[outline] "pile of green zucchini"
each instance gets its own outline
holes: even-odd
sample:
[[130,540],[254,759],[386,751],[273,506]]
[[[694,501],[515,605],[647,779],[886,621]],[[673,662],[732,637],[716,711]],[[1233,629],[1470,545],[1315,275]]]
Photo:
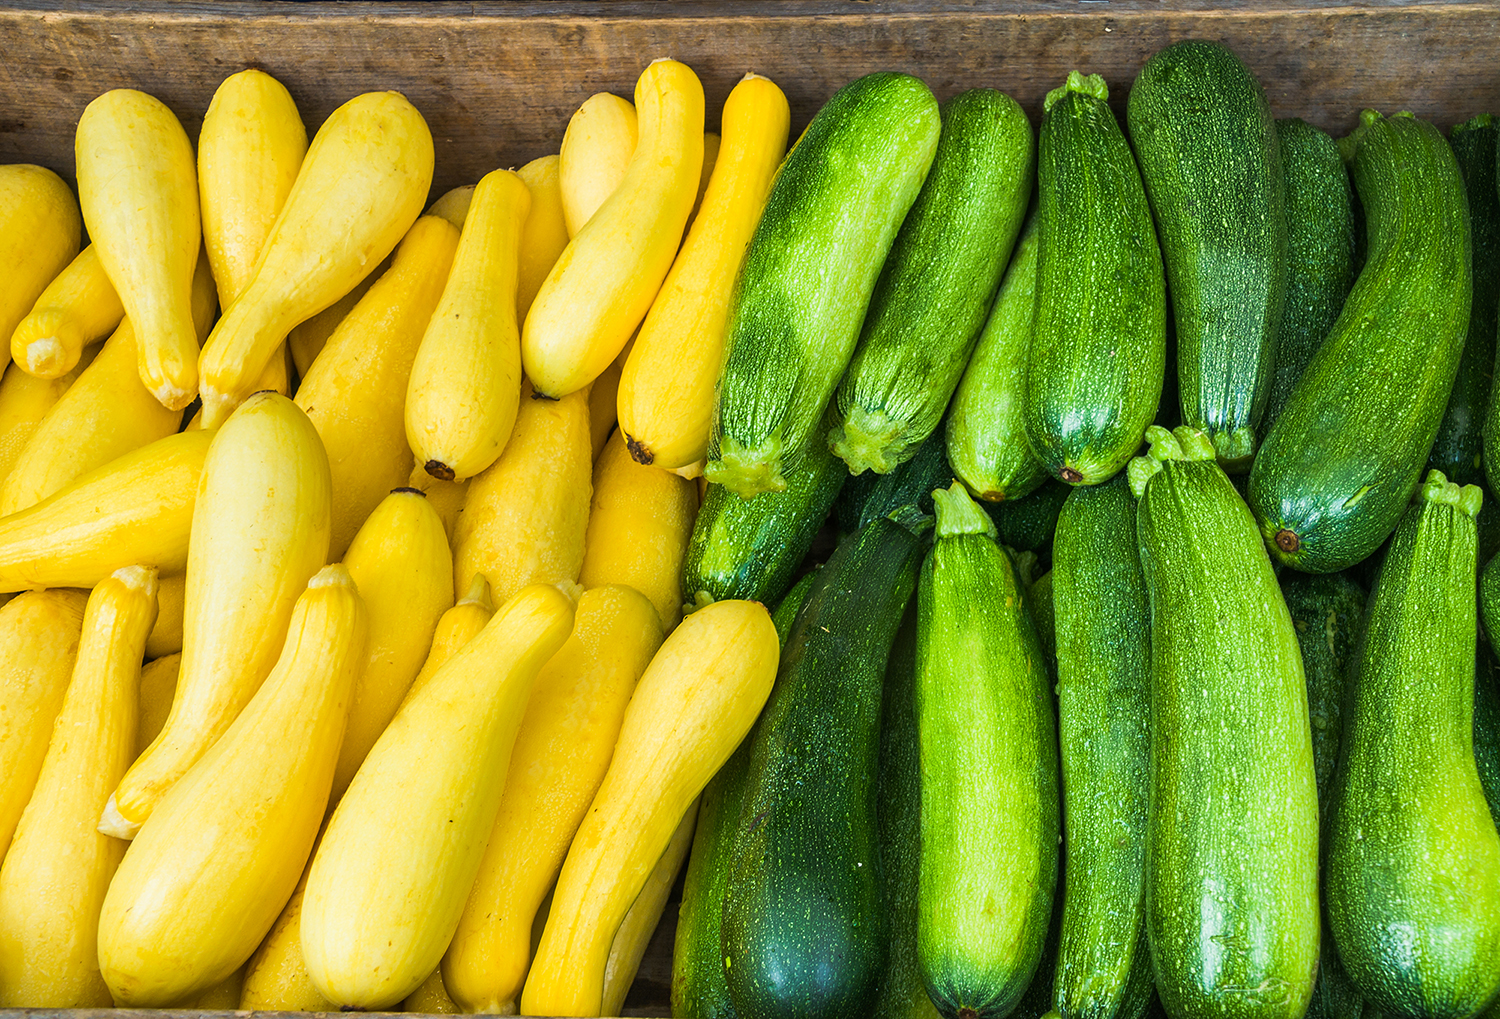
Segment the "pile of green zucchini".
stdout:
[[1486,114],[1443,134],[1408,114],[1367,112],[1341,141],[1298,120],[1275,121],[1255,75],[1223,45],[1189,40],[1151,56],[1130,88],[1123,130],[1101,78],[1075,72],[1047,97],[1039,128],[1003,93],[977,88],[939,105],[921,80],[892,72],[855,80],[827,102],[782,166],[737,286],[706,471],[710,484],[684,568],[690,606],[730,597],[771,603],[784,644],[777,685],[756,728],[704,794],[677,925],[673,1014],[718,1019],[862,1019],[868,1017],[1170,1019],[1453,1019],[1500,1014],[1500,668],[1485,632],[1500,628],[1500,525],[1482,490],[1500,491],[1500,402],[1492,399],[1500,273],[1499,125]]

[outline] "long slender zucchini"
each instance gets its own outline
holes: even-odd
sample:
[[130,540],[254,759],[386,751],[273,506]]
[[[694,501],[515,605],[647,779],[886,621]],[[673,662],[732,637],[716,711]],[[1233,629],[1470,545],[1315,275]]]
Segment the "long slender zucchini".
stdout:
[[1251,515],[1214,459],[1214,450],[1204,434],[1182,426],[1174,434],[1153,427],[1148,433],[1152,452],[1130,464],[1131,485],[1140,494],[1137,528],[1151,614],[1152,698],[1152,788],[1147,845],[1147,924],[1158,991],[1172,1019],[1299,1019],[1309,1006],[1319,949],[1317,799],[1305,681],[1294,627]]
[[1482,496],[1477,486],[1459,487],[1432,470],[1396,530],[1371,601],[1346,719],[1344,745],[1334,783],[1326,865],[1326,904],[1330,927],[1345,969],[1364,997],[1387,1019],[1455,1019],[1475,1015],[1500,989],[1500,839],[1479,782],[1473,748],[1476,538],[1474,520]]
[[1255,460],[1247,498],[1273,555],[1302,572],[1335,572],[1366,558],[1392,532],[1416,489],[1451,391],[1464,339],[1470,307],[1470,231],[1462,178],[1448,143],[1433,126],[1404,113],[1389,117],[1365,110],[1360,127],[1341,147],[1352,152],[1355,189],[1365,209],[1369,240],[1368,258],[1327,340],[1320,346]]
[[936,149],[941,125],[937,101],[924,83],[909,75],[884,71],[859,78],[842,88],[821,108],[780,168],[746,255],[729,313],[725,354],[705,470],[708,479],[747,497],[787,487],[786,471],[795,467],[822,421],[825,408],[849,362],[874,286],[897,232],[923,184]]
[[1165,369],[1166,301],[1164,272],[1150,211],[1131,150],[1108,104],[1108,90],[1102,77],[1072,71],[1064,85],[1047,94],[1038,150],[1039,261],[1035,321],[1026,381],[1025,428],[1030,446],[1053,476],[1073,485],[1095,485],[1117,474],[1140,447],[1142,432],[1157,414]]
[[1288,214],[1288,276],[1285,308],[1278,340],[1274,376],[1263,419],[1262,433],[1271,430],[1316,349],[1320,346],[1336,320],[1354,280],[1354,211],[1350,180],[1336,143],[1330,136],[1298,118],[1275,122],[1282,150]]
[[1140,70],[1129,95],[1126,119],[1160,236],[1177,331],[1178,367],[1183,424],[1206,431],[1225,468],[1241,473],[1249,466],[1270,385],[1286,290],[1287,220],[1280,144],[1264,91],[1249,68],[1229,49],[1215,42],[1191,40],[1174,44],[1153,55]]
[[1147,598],[1136,545],[1136,504],[1124,476],[1102,486],[1073,490],[1063,508],[1053,546],[1053,596],[1057,653],[1059,735],[1067,856],[1064,872],[1063,924],[1053,994],[1053,1008],[1064,1019],[1139,1019],[1149,1001],[1153,984],[1145,924],[1145,857],[1149,793],[1150,723],[1150,640]]
[[868,1016],[884,966],[886,913],[881,898],[876,808],[882,683],[892,642],[915,583],[921,540],[900,524],[882,517],[841,543],[814,583],[785,647],[777,684],[754,735],[741,817],[732,850],[721,933],[726,978],[736,1014],[747,1019],[852,1018]]

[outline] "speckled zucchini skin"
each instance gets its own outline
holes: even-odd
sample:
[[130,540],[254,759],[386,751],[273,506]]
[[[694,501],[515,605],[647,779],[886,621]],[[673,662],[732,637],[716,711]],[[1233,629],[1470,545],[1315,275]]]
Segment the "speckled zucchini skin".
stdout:
[[1477,487],[1457,488],[1434,470],[1396,530],[1371,601],[1345,720],[1344,745],[1331,799],[1326,866],[1327,916],[1345,971],[1367,1001],[1387,1019],[1462,1019],[1476,1014],[1500,989],[1500,840],[1477,774],[1473,741]]
[[1353,152],[1354,186],[1366,212],[1368,258],[1331,332],[1314,356],[1256,458],[1251,472],[1248,500],[1272,553],[1284,563],[1304,572],[1325,573],[1348,568],[1372,553],[1393,530],[1416,489],[1452,389],[1467,326],[1470,303],[1470,229],[1462,178],[1449,144],[1433,126],[1402,113],[1388,118],[1365,110],[1361,127],[1345,143]]
[[1138,539],[1151,616],[1152,730],[1152,789],[1147,844],[1147,925],[1156,982],[1165,1010],[1175,1019],[1301,1019],[1311,999],[1319,949],[1317,798],[1305,682],[1295,630],[1252,516],[1219,466],[1204,435],[1182,427],[1173,435],[1153,427],[1151,456],[1131,463],[1131,481],[1139,492]]
[[1178,373],[1183,424],[1206,431],[1225,467],[1239,473],[1248,468],[1271,383],[1286,290],[1287,217],[1280,144],[1264,91],[1250,70],[1231,50],[1215,42],[1191,40],[1173,44],[1153,55],[1141,69],[1129,94],[1127,126],[1160,235],[1176,328]]
[[1161,254],[1135,159],[1109,105],[1104,79],[1073,71],[1065,85],[1048,94],[1038,147],[1039,261],[1035,321],[1026,381],[1025,428],[1032,449],[1052,476],[1073,485],[1096,485],[1117,474],[1139,449],[1143,432],[1158,410],[1165,366],[1166,294]]
[[1449,140],[1464,180],[1471,221],[1473,296],[1468,330],[1452,393],[1429,460],[1429,467],[1443,471],[1454,483],[1477,484],[1484,482],[1489,474],[1484,438],[1494,428],[1488,423],[1496,349],[1497,303],[1500,299],[1500,195],[1497,191],[1497,145],[1500,141],[1500,128],[1493,115],[1485,114],[1453,127]]

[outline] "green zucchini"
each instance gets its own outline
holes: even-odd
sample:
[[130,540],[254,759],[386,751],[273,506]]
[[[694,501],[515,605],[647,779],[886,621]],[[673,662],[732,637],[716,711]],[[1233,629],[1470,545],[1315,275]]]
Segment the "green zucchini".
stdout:
[[1067,856],[1063,879],[1063,918],[1052,1005],[1062,1019],[1140,1019],[1149,1001],[1153,984],[1145,923],[1145,855],[1149,792],[1150,724],[1150,642],[1148,605],[1136,544],[1136,504],[1124,475],[1107,484],[1072,491],[1059,517],[1053,550],[1053,596],[1056,621],[1058,718]]
[[1262,434],[1270,431],[1312,356],[1332,328],[1354,281],[1354,211],[1350,180],[1336,143],[1329,135],[1299,119],[1276,120],[1283,160],[1288,216],[1288,275],[1285,308],[1278,339],[1274,376],[1262,422]]
[[1038,488],[1049,475],[1026,441],[1024,418],[1025,379],[1034,317],[1038,250],[1035,214],[1029,218],[1017,244],[986,323],[952,401],[945,430],[948,459],[956,475],[974,496],[992,503],[1019,499]]
[[1175,1019],[1300,1019],[1310,1002],[1318,958],[1318,808],[1306,690],[1296,633],[1252,516],[1215,460],[1215,452],[1204,433],[1183,427],[1172,433],[1152,427],[1150,453],[1129,466],[1132,488],[1138,492],[1138,539],[1151,616],[1152,784],[1147,843],[1147,923],[1156,984],[1166,1010]]
[[935,431],[924,440],[914,455],[887,474],[877,476],[879,480],[872,486],[860,507],[851,530],[866,526],[877,517],[886,516],[904,506],[913,505],[924,514],[931,515],[933,511],[932,491],[939,487],[947,487],[953,480],[953,472],[947,460],[943,435]]
[[1330,928],[1347,974],[1366,1000],[1387,1019],[1464,1019],[1475,1014],[1500,991],[1500,840],[1478,777],[1473,742],[1476,530],[1474,520],[1482,496],[1477,486],[1458,487],[1433,470],[1396,530],[1371,600],[1345,719],[1344,742],[1331,800],[1326,867],[1326,904]]
[[1345,569],[1370,555],[1393,530],[1416,489],[1451,390],[1467,326],[1470,302],[1469,222],[1461,175],[1448,143],[1433,126],[1402,113],[1388,118],[1365,110],[1358,130],[1340,146],[1353,154],[1353,182],[1368,219],[1368,258],[1329,336],[1315,354],[1253,464],[1248,500],[1274,557],[1303,572],[1326,573]]
[[1013,99],[994,89],[971,89],[952,98],[941,107],[942,131],[928,175],[897,236],[876,285],[853,358],[837,389],[837,413],[827,441],[853,474],[887,473],[911,456],[922,441],[936,429],[975,346],[1023,221],[1035,174],[1035,144],[1032,128],[1023,110]]
[[935,491],[936,540],[925,561],[918,590],[916,707],[921,759],[918,957],[923,979],[938,1010],[947,1019],[1001,1019],[1013,1010],[1037,970],[1051,912],[1058,862],[1059,822],[1057,740],[1045,663],[1011,559],[994,541],[994,525],[956,481],[951,489]]
[[796,468],[787,470],[788,489],[746,500],[720,485],[710,484],[695,522],[683,568],[682,590],[689,600],[685,612],[714,600],[743,599],[772,603],[786,592],[848,475],[843,464],[818,440]]
[[1039,260],[1035,318],[1024,400],[1026,438],[1050,474],[1071,485],[1093,485],[1110,479],[1139,451],[1142,433],[1158,412],[1165,364],[1166,296],[1161,255],[1139,172],[1124,135],[1108,105],[1108,90],[1102,77],[1072,71],[1065,85],[1047,94],[1038,148]]
[[1500,826],[1500,687],[1497,683],[1497,664],[1493,651],[1480,648],[1477,657],[1475,687],[1473,736],[1477,772],[1493,821]]
[[1225,468],[1237,473],[1249,468],[1271,383],[1286,290],[1288,229],[1280,143],[1263,89],[1247,66],[1229,48],[1215,42],[1192,40],[1171,45],[1152,56],[1137,75],[1127,101],[1127,125],[1158,229],[1176,327],[1182,424],[1205,431]]
[[1496,160],[1500,129],[1492,115],[1484,114],[1452,128],[1449,140],[1463,177],[1471,222],[1473,294],[1468,329],[1453,389],[1429,459],[1429,467],[1442,471],[1458,484],[1479,484],[1486,480],[1484,440],[1496,353],[1497,301],[1500,297],[1500,196],[1497,192]]
[[[1056,675],[1056,626],[1053,570],[1048,570],[1026,586],[1026,602],[1042,653],[1050,675]],[[1024,582],[1026,569],[1018,568]],[[1028,556],[1034,553],[1023,552],[1017,558]]]
[[844,540],[818,574],[788,639],[775,687],[753,735],[743,809],[731,853],[721,935],[726,978],[736,1014],[744,1019],[862,1019],[870,1012],[884,967],[886,913],[881,897],[876,809],[882,682],[895,633],[913,589],[922,541],[902,525],[884,517]]
[[941,125],[937,101],[923,82],[907,74],[881,72],[860,77],[842,88],[819,110],[779,170],[741,268],[726,326],[726,345],[705,469],[707,479],[746,497],[787,488],[786,472],[796,467],[811,440],[822,443],[824,412],[850,359],[881,267],[932,163]]
[[1048,478],[1040,488],[1022,498],[996,503],[982,503],[996,526],[999,543],[1019,551],[1038,551],[1052,539],[1058,517],[1071,489],[1067,484]]
[[1500,554],[1493,557],[1487,562],[1479,576],[1478,590],[1479,619],[1492,647],[1500,646]]

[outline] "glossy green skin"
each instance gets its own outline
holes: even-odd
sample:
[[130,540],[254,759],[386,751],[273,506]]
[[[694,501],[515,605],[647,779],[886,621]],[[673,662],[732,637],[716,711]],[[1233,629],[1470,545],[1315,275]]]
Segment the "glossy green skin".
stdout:
[[1336,143],[1329,135],[1297,118],[1276,121],[1283,159],[1288,215],[1288,274],[1285,306],[1278,341],[1274,375],[1262,421],[1262,433],[1270,432],[1311,358],[1331,329],[1354,282],[1354,214],[1351,182]]
[[830,446],[858,474],[867,468],[886,474],[914,454],[918,445],[937,428],[977,341],[1023,221],[1035,174],[1035,140],[1025,113],[1013,99],[993,89],[969,89],[942,106],[942,132],[929,173],[894,242],[872,296],[857,348],[837,390],[837,417],[829,435]]
[[1369,240],[1368,258],[1331,332],[1312,359],[1253,464],[1248,498],[1272,555],[1303,572],[1324,573],[1346,569],[1371,554],[1394,529],[1418,485],[1453,384],[1468,321],[1470,294],[1468,215],[1459,168],[1446,141],[1432,125],[1401,115],[1376,119],[1364,129],[1353,164],[1354,184],[1365,209]]
[[1018,551],[1037,551],[1052,539],[1058,517],[1072,487],[1053,479],[1048,479],[1041,487],[1023,498],[997,503],[981,503],[996,526],[1000,543]]
[[684,564],[681,590],[690,604],[698,592],[706,592],[713,600],[746,599],[770,603],[780,598],[788,588],[848,475],[843,464],[819,442],[797,469],[787,472],[788,486],[785,492],[764,493],[748,501],[719,485],[710,485],[695,522]]
[[[1453,391],[1428,464],[1444,473],[1452,481],[1462,484],[1481,484],[1491,472],[1500,479],[1500,471],[1488,468],[1486,438],[1500,423],[1489,420],[1493,374],[1496,354],[1497,303],[1500,299],[1500,195],[1497,191],[1496,163],[1500,132],[1492,116],[1485,115],[1453,128],[1449,139],[1464,180],[1471,221],[1473,294],[1468,330]],[[1493,447],[1500,458],[1500,447]]]
[[1056,626],[1053,571],[1048,570],[1027,587],[1026,602],[1044,659],[1051,675],[1056,675]]
[[1457,505],[1421,500],[1402,517],[1369,606],[1353,688],[1347,701],[1343,749],[1332,795],[1325,868],[1327,918],[1345,970],[1360,992],[1386,1019],[1457,1019],[1473,1015],[1500,990],[1500,841],[1477,774],[1473,742],[1476,535],[1473,518]]
[[1477,772],[1493,819],[1500,826],[1500,678],[1497,674],[1497,664],[1492,651],[1481,648],[1477,659],[1474,707],[1474,746]]
[[1147,847],[1147,924],[1157,988],[1167,1012],[1176,1019],[1300,1019],[1310,1002],[1319,952],[1317,798],[1305,683],[1296,634],[1253,519],[1222,470],[1213,461],[1168,461],[1148,483],[1138,506],[1138,534],[1151,614],[1152,692],[1152,790]]
[[1049,676],[1016,573],[1007,554],[986,534],[939,536],[923,567],[918,596],[916,705],[922,770],[918,956],[927,989],[941,1015],[1000,1019],[1012,1011],[1038,968],[1052,906],[1058,863],[1059,807],[1057,745]]
[[876,282],[897,233],[926,176],[936,148],[941,126],[938,104],[925,84],[911,75],[883,72],[863,76],[840,89],[817,113],[780,168],[747,251],[728,316],[725,359],[717,389],[718,406],[707,452],[707,478],[745,493],[776,488],[775,477],[794,467],[815,435],[821,442],[823,413],[850,359]]
[[1112,478],[1140,448],[1142,435],[1157,413],[1165,371],[1166,303],[1164,270],[1151,215],[1134,158],[1107,102],[1093,95],[1070,89],[1052,103],[1044,115],[1038,150],[1039,261],[1035,321],[1027,376],[1024,419],[1028,443],[1051,475],[1070,484],[1094,485]]
[[1021,499],[1047,480],[1047,471],[1030,448],[1025,436],[1024,405],[1026,373],[1035,309],[1038,255],[1036,216],[1030,218],[1018,242],[984,328],[951,403],[945,431],[948,458],[954,472],[974,497],[991,503]]
[[1479,617],[1493,647],[1500,638],[1500,554],[1487,561],[1480,573],[1478,583]]
[[1052,582],[1056,617],[1058,713],[1067,858],[1064,874],[1063,922],[1052,1004],[1063,1019],[1140,1019],[1149,1001],[1153,984],[1145,924],[1145,854],[1149,800],[1150,642],[1147,598],[1136,545],[1136,504],[1124,476],[1103,486],[1075,489],[1064,506],[1054,539]]
[[877,821],[878,759],[883,677],[895,632],[914,588],[921,541],[901,526],[883,517],[844,541],[818,575],[789,638],[774,689],[753,736],[743,811],[732,851],[722,925],[726,977],[737,1014],[745,1019],[862,1019],[869,1014],[884,967],[886,911],[881,894]]
[[1189,40],[1165,48],[1146,61],[1129,92],[1127,125],[1160,237],[1176,327],[1178,374],[1183,423],[1206,432],[1227,469],[1243,471],[1252,455],[1271,382],[1287,282],[1287,216],[1280,145],[1264,90],[1237,55],[1219,43]]
[[934,511],[932,493],[934,489],[946,489],[955,478],[946,457],[945,445],[942,434],[935,431],[925,439],[912,457],[887,474],[881,475],[860,506],[854,529],[866,526],[874,519],[888,514],[905,505],[914,505],[924,514],[931,515]]

